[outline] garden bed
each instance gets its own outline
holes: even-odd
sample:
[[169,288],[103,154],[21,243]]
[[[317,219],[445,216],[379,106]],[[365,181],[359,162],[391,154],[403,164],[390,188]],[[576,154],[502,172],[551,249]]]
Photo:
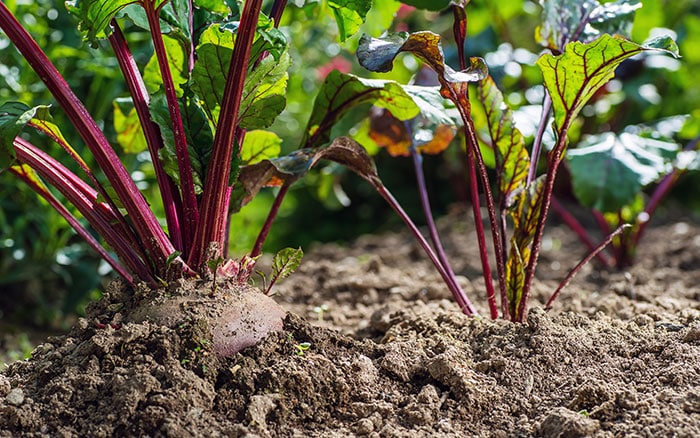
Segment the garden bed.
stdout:
[[[553,227],[547,233],[527,324],[462,316],[436,272],[409,236],[398,234],[362,237],[350,246],[320,245],[309,251],[300,269],[276,289],[276,299],[290,312],[283,331],[225,361],[216,358],[195,322],[172,330],[147,323],[97,324],[118,313],[115,304],[126,299],[115,284],[67,336],[51,338],[36,349],[31,360],[13,363],[0,377],[0,436],[78,435],[83,436],[337,436],[360,435],[391,436],[700,436],[700,430],[700,225],[688,219],[654,227],[641,245],[638,264],[624,272],[608,273],[589,264],[546,313],[541,307],[564,274],[585,254],[566,229]],[[450,226],[445,242],[463,286],[482,314],[487,314],[476,246],[471,228]],[[443,227],[464,221],[442,221]]]

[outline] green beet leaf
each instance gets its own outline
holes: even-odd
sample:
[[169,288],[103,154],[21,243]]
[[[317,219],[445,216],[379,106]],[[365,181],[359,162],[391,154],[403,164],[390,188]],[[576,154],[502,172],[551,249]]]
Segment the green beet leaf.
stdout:
[[556,127],[559,132],[567,130],[573,120],[592,96],[614,76],[615,69],[625,60],[646,50],[661,50],[674,56],[678,56],[678,47],[672,39],[664,37],[639,45],[620,36],[612,36],[605,34],[590,43],[572,42],[567,45],[564,53],[558,56],[547,54],[541,56],[537,63],[542,72],[545,86],[552,98]]
[[272,262],[272,271],[270,275],[270,280],[265,291],[267,295],[276,282],[285,278],[292,274],[299,266],[303,257],[303,252],[301,248],[284,248],[274,255]]
[[[179,103],[193,174],[193,179],[196,193],[201,193],[209,162],[213,143],[213,133],[209,121],[201,107],[190,96],[179,99]],[[163,139],[164,146],[159,152],[165,169],[168,174],[175,182],[179,184],[179,173],[174,138],[171,127],[171,121],[166,99],[164,93],[161,92],[152,97],[149,107],[152,119],[160,126]]]
[[495,154],[495,163],[497,182],[502,202],[506,202],[507,198],[522,185],[527,177],[529,166],[529,156],[521,132],[514,126],[512,110],[507,106],[500,91],[490,76],[478,83],[479,101],[482,103],[491,141]]
[[356,33],[364,22],[368,12],[372,6],[372,0],[328,0],[328,6],[332,11],[339,30],[339,39],[342,42]]
[[316,147],[328,143],[330,139],[330,131],[333,125],[343,117],[354,106],[364,103],[371,103],[381,108],[387,109],[396,117],[401,120],[407,120],[416,116],[420,113],[420,109],[413,98],[409,95],[401,85],[394,81],[365,79],[349,74],[344,74],[334,69],[326,78],[316,98],[306,130],[306,137],[302,143],[305,147]]
[[4,103],[0,108],[0,171],[6,169],[12,165],[16,158],[13,144],[15,139],[29,122],[36,117],[39,119],[50,120],[49,110],[49,106],[38,106],[31,108],[24,103],[11,101]]
[[138,2],[135,0],[75,0],[66,2],[67,9],[79,17],[79,29],[85,34],[85,38],[90,42],[93,47],[97,47],[97,40],[107,37],[109,23],[124,7]]
[[286,51],[276,60],[273,56],[265,57],[245,79],[238,122],[243,129],[259,129],[269,127],[286,106],[286,91],[288,76],[287,71],[291,63],[291,59]]
[[[288,75],[287,70],[290,64],[290,58],[286,51],[280,51],[279,38],[273,37],[259,38],[254,45],[254,53],[261,53],[269,48],[276,51],[278,58],[272,56],[264,58],[260,63],[250,63],[255,68],[246,76],[238,121],[243,129],[261,129],[269,126],[284,108],[286,104],[285,94]],[[217,123],[231,59],[235,37],[232,26],[213,25],[203,32],[197,50],[198,58],[192,74],[193,89],[203,101],[203,106],[213,123]],[[277,45],[262,44],[258,41],[271,41]]]
[[589,137],[581,146],[567,152],[567,159],[575,194],[581,203],[588,207],[604,212],[616,212],[633,202],[637,194],[647,185],[657,180],[672,169],[672,161],[680,149],[677,144],[644,137],[624,132],[618,135],[607,133]]
[[[188,54],[187,49],[182,39],[176,38],[169,35],[162,35],[164,45],[167,52],[168,64],[175,87],[177,97],[182,97],[189,75],[187,65]],[[144,81],[150,94],[156,93],[162,86],[163,82],[161,72],[155,52],[144,69]]]
[[275,133],[269,131],[259,130],[253,130],[246,133],[241,149],[240,155],[241,163],[245,165],[254,164],[266,159],[276,158],[280,153],[282,141]]
[[231,10],[224,0],[194,0],[194,4],[196,7],[205,9],[213,13],[223,15],[227,15],[231,13]]
[[147,149],[147,145],[141,124],[136,110],[132,102],[131,98],[118,98],[113,102],[114,116],[113,122],[114,128],[117,135],[117,142],[125,153],[137,153]]

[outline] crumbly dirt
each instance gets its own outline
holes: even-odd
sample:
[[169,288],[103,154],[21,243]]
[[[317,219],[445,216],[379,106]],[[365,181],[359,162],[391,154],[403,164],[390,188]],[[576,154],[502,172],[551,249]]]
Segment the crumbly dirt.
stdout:
[[[548,232],[529,316],[525,324],[463,316],[416,244],[404,234],[362,237],[350,246],[320,245],[308,253],[300,269],[276,289],[276,298],[289,312],[282,331],[224,360],[212,351],[210,335],[195,320],[171,328],[148,322],[112,321],[124,293],[115,285],[66,336],[51,338],[36,348],[30,360],[12,363],[0,376],[0,436],[316,436],[333,437],[360,436],[393,437],[472,436],[615,437],[700,436],[700,225],[688,219],[652,228],[641,246],[638,264],[623,272],[605,272],[589,264],[566,290],[548,313],[541,308],[564,274],[586,253],[564,228],[554,227]],[[440,223],[460,281],[482,314],[487,315],[478,258],[471,229],[453,217]]]

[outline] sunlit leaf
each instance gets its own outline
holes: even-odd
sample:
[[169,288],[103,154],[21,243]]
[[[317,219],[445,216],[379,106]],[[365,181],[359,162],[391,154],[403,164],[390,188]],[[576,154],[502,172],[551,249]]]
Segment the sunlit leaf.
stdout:
[[231,11],[231,10],[224,0],[194,0],[194,4],[196,7],[205,9],[211,12],[224,15],[228,15]]
[[242,128],[249,129],[259,129],[269,127],[286,106],[286,91],[288,76],[287,71],[290,65],[291,60],[287,52],[283,52],[278,60],[271,56],[264,58],[245,79],[244,87],[239,116],[239,123]]
[[285,278],[297,270],[303,257],[303,252],[301,248],[284,248],[275,254],[272,261],[272,271],[270,275],[270,281],[267,288],[266,293],[271,289],[276,282]]
[[[189,75],[187,65],[188,52],[184,46],[182,40],[168,35],[163,35],[163,42],[167,53],[169,70],[173,79],[176,93],[178,97],[182,97]],[[155,52],[145,67],[144,74],[144,79],[149,93],[153,94],[159,90],[163,83],[161,72]]]
[[48,106],[39,106],[32,108],[21,102],[5,102],[0,108],[0,170],[6,169],[12,164],[16,157],[13,144],[14,140],[26,125],[39,113],[45,113],[48,118]]
[[307,147],[314,147],[322,145],[330,141],[330,130],[334,124],[344,116],[348,110],[362,103],[372,103],[378,107],[387,109],[396,117],[401,120],[407,120],[418,115],[420,110],[414,100],[401,85],[393,81],[364,79],[334,70],[326,78],[316,98],[302,144]]
[[621,0],[602,3],[597,0],[539,0],[543,8],[542,24],[536,33],[539,44],[559,52],[568,42],[577,41],[588,43],[603,34],[616,34],[629,37],[635,13],[642,5],[640,0]]
[[495,151],[496,173],[500,195],[504,201],[515,190],[520,187],[527,177],[529,166],[529,158],[522,134],[514,125],[512,111],[505,102],[502,94],[490,76],[478,83],[479,99],[484,108],[492,145]]
[[545,85],[552,99],[556,126],[560,132],[569,125],[592,96],[614,76],[615,69],[626,59],[646,50],[659,50],[677,56],[678,50],[674,41],[667,37],[659,38],[640,45],[620,37],[605,34],[592,42],[586,44],[578,42],[573,42],[567,45],[564,54],[557,56],[546,54],[541,56],[537,63],[543,74]]
[[[246,76],[239,117],[240,126],[247,129],[259,129],[269,126],[284,108],[286,104],[285,95],[290,59],[286,51],[281,51],[276,60],[274,56],[267,57],[258,63],[251,63],[252,71]],[[235,38],[232,27],[213,25],[203,32],[197,50],[198,58],[192,74],[193,89],[203,101],[204,107],[214,123],[218,122],[218,117],[228,74]],[[254,45],[258,51],[265,51],[268,45],[260,45],[258,41],[268,41],[259,39]]]
[[113,124],[117,137],[117,141],[125,153],[137,153],[147,149],[147,145],[141,124],[134,106],[130,98],[120,98],[113,101],[114,117]]
[[356,33],[364,22],[367,14],[372,6],[372,0],[328,0],[328,7],[333,11],[334,17],[338,26],[340,42],[342,42]]
[[445,98],[441,95],[439,87],[408,85],[401,86],[407,95],[408,94],[420,110],[420,116],[429,122],[439,125],[457,125],[461,124],[461,119],[457,110],[453,102]]
[[263,160],[277,157],[280,153],[282,141],[275,133],[269,131],[257,130],[253,130],[246,133],[241,149],[240,155],[242,164],[254,164]]
[[373,38],[365,35],[361,37],[357,53],[358,60],[363,67],[371,71],[382,72],[387,72],[392,69],[394,60],[399,53],[404,52],[412,53],[432,68],[437,74],[444,88],[446,81],[450,83],[465,83],[478,81],[486,77],[487,71],[485,64],[481,58],[471,58],[471,67],[463,71],[456,71],[449,66],[445,64],[444,56],[439,35],[428,31],[424,31],[409,34],[405,32],[396,33],[380,38]]
[[589,137],[578,147],[567,152],[567,159],[576,196],[586,206],[604,212],[614,212],[631,203],[643,187],[657,180],[672,169],[672,161],[680,149],[677,144],[648,138],[625,132],[618,135],[609,132],[603,134]]

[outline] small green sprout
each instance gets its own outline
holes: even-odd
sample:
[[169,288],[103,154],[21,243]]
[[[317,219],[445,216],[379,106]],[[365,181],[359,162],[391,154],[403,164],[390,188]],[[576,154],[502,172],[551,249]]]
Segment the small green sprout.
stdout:
[[319,322],[323,321],[323,316],[325,311],[326,313],[329,309],[329,306],[326,304],[324,304],[320,306],[315,306],[312,311],[318,315],[318,320]]
[[302,343],[295,345],[296,351],[297,356],[304,356],[305,351],[309,350],[310,346],[311,348],[311,343],[307,342],[302,342]]

